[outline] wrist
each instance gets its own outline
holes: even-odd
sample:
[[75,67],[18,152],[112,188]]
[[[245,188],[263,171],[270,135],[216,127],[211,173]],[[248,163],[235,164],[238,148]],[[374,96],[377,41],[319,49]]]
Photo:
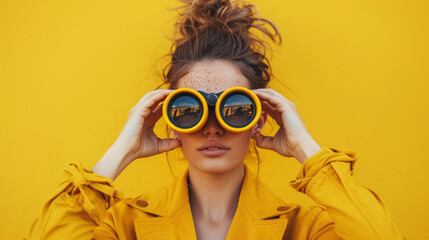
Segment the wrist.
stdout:
[[120,173],[134,160],[133,156],[124,148],[118,145],[113,144],[106,152],[103,156],[92,169],[95,172],[100,175],[108,177],[115,180]]
[[311,138],[304,141],[296,147],[294,156],[297,160],[303,164],[304,164],[306,160],[307,160],[311,157],[323,149]]
[[115,142],[109,149],[108,151],[110,151],[117,155],[119,158],[121,163],[124,164],[128,165],[129,164],[136,159],[135,155],[129,148],[125,146]]

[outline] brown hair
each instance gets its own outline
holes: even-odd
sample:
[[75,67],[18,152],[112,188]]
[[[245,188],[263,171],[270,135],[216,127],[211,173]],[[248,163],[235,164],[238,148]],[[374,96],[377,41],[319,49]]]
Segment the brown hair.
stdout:
[[[205,60],[225,60],[233,63],[248,80],[252,89],[267,87],[272,75],[271,66],[267,57],[267,50],[271,50],[271,45],[256,34],[253,30],[259,30],[262,36],[267,36],[275,43],[281,44],[281,36],[276,26],[269,20],[259,17],[256,7],[252,4],[241,1],[221,0],[178,0],[185,4],[177,9],[179,15],[175,27],[175,37],[168,56],[172,59],[163,71],[163,83],[158,88],[165,84],[171,89],[176,89],[179,79],[186,75],[195,63]],[[258,174],[259,170],[260,157],[254,140],[253,147],[258,163]],[[167,162],[173,174],[167,151],[166,152]],[[167,125],[167,133],[170,137],[170,130]]]
[[267,50],[271,50],[271,46],[256,34],[253,30],[259,30],[263,35],[267,36],[275,43],[281,43],[281,36],[276,26],[270,21],[264,18],[259,17],[255,5],[242,2],[233,2],[230,0],[180,0],[184,5],[176,9],[179,15],[175,27],[176,31],[170,54],[171,60],[168,65],[164,68],[163,73],[164,84],[168,84],[170,89],[175,89],[179,79],[186,75],[195,62],[206,60],[227,60],[234,64],[249,81],[251,88],[262,88],[267,86],[272,74],[270,64],[266,56]]

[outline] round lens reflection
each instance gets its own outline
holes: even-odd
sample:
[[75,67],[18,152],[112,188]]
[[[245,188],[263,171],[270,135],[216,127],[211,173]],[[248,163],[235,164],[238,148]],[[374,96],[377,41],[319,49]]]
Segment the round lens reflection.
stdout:
[[242,127],[246,125],[251,122],[253,117],[254,111],[254,105],[252,100],[248,97],[244,95],[240,94],[234,94],[226,99],[224,104],[223,111],[223,115],[226,122],[234,127]]
[[171,117],[176,124],[177,125],[182,128],[188,128],[193,126],[198,123],[200,119],[202,114],[200,102],[194,97],[185,95],[184,96],[180,96],[175,99],[171,105],[171,111],[170,113]]

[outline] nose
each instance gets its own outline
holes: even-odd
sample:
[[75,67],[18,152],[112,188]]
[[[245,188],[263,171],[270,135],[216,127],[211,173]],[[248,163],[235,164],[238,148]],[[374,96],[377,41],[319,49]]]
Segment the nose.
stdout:
[[202,129],[204,137],[205,136],[216,136],[214,135],[220,136],[224,134],[225,132],[225,131],[218,122],[215,115],[214,109],[210,109],[208,119],[206,123]]

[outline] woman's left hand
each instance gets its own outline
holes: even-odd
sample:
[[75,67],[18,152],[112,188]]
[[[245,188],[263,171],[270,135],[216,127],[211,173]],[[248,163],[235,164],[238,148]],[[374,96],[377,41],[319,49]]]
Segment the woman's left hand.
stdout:
[[253,136],[258,147],[273,150],[285,157],[296,157],[302,164],[310,157],[321,150],[321,148],[313,139],[304,124],[297,111],[295,104],[284,97],[281,94],[274,90],[269,88],[253,89],[252,91],[257,95],[261,101],[262,106],[262,110],[272,117],[280,127],[273,137],[262,135],[258,130]]

